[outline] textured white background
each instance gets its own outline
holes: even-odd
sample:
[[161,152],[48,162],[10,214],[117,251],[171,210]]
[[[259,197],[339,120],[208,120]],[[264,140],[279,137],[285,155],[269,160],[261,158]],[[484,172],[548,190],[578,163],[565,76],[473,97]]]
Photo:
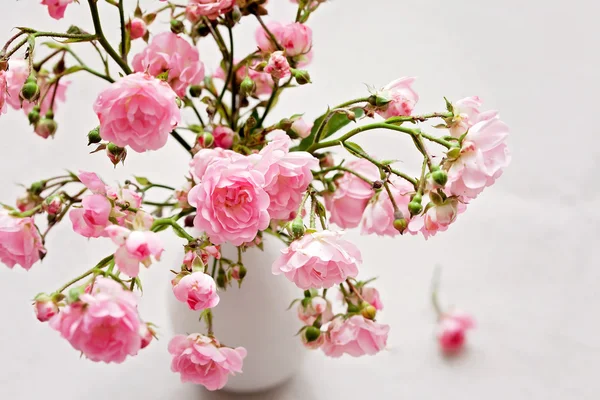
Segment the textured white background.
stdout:
[[[597,4],[590,0],[417,1],[333,0],[309,22],[314,32],[314,61],[310,69],[315,84],[284,95],[272,120],[303,110],[313,118],[328,106],[365,93],[364,83],[380,86],[399,76],[418,75],[419,111],[441,110],[444,95],[454,100],[474,93],[484,98],[486,107],[499,109],[504,120],[512,127],[513,163],[496,186],[485,191],[448,232],[425,242],[422,238],[406,237],[389,240],[352,235],[364,252],[366,274],[383,276],[379,283],[387,309],[382,319],[392,326],[389,351],[375,357],[330,360],[314,352],[296,380],[275,392],[247,399],[359,399],[371,396],[382,399],[597,399],[600,395],[597,372],[600,367],[600,351],[598,315],[600,274],[595,248],[600,240],[597,180],[600,156],[596,115],[599,85]],[[92,243],[70,232],[68,223],[51,233],[48,258],[29,271],[0,269],[0,398],[13,400],[56,399],[229,399],[227,394],[203,395],[194,387],[180,384],[177,376],[170,373],[166,339],[161,340],[120,366],[106,366],[82,360],[64,339],[34,319],[29,301],[37,292],[53,290],[68,277],[86,268],[113,247],[105,239]],[[23,115],[13,111],[0,117],[0,182],[2,202],[11,202],[22,192],[15,182],[27,183],[68,168],[98,171],[111,183],[140,172],[156,180],[181,183],[187,160],[175,141],[159,152],[130,155],[124,168],[112,169],[102,155],[87,155],[85,135],[97,122],[90,106],[105,82],[82,75],[74,78],[68,94],[69,102],[58,111],[59,131],[54,140],[45,141],[32,134]],[[435,263],[444,265],[443,298],[476,315],[480,326],[469,338],[469,349],[459,359],[447,360],[439,356],[433,337],[434,319],[428,301],[429,280]],[[0,37],[4,42],[15,24],[47,29],[64,29],[72,22],[91,31],[86,1],[70,6],[65,19],[57,24],[50,19],[37,0],[1,0]],[[144,317],[164,327],[168,323],[163,298],[168,264],[148,270],[142,309]],[[391,133],[371,134],[366,147],[382,157],[393,158],[411,143]],[[240,49],[252,50],[255,22],[250,20],[236,32]],[[294,10],[287,0],[271,0],[274,17],[292,19]],[[116,44],[116,13],[112,7],[102,7],[107,32]],[[213,70],[217,60],[214,47],[200,49],[208,70]],[[416,160],[402,156],[408,167]],[[144,1],[154,9],[159,1]],[[83,54],[94,57],[82,43]]]

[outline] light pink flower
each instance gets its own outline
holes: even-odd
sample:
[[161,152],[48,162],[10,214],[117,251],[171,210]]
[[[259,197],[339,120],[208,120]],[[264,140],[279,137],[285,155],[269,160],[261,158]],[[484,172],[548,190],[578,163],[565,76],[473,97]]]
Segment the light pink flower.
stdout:
[[430,207],[423,215],[416,216],[410,219],[407,230],[409,233],[414,234],[422,233],[426,240],[437,233],[445,231],[448,229],[449,225],[453,223],[458,215],[466,210],[466,205],[460,202],[455,198],[448,198],[443,204]]
[[387,119],[396,116],[406,116],[411,115],[414,108],[419,99],[418,94],[412,89],[412,85],[416,79],[413,77],[402,77],[390,83],[375,95],[390,101],[386,105],[376,108],[375,111],[384,118]]
[[190,191],[192,187],[192,183],[188,180],[185,184],[175,191],[174,196],[177,201],[177,208],[189,208],[190,206],[187,199],[188,197],[189,191]]
[[197,153],[194,156],[190,162],[190,172],[196,183],[200,182],[202,181],[208,167],[212,164],[220,160],[227,159],[234,161],[235,160],[243,159],[244,157],[238,153],[233,152],[233,151],[220,148],[216,148],[214,149],[202,149]]
[[105,228],[105,233],[119,247],[115,253],[115,262],[120,271],[131,277],[138,277],[139,271],[140,263],[147,267],[151,266],[152,258],[159,260],[164,249],[157,233],[149,231],[132,231],[119,225],[112,225]]
[[48,296],[44,294],[39,294],[34,300],[34,308],[37,319],[41,322],[46,322],[59,313],[59,309],[57,304]]
[[341,238],[342,234],[338,232],[326,231],[305,234],[302,238],[291,243],[289,247],[282,250],[282,255],[273,263],[272,270],[273,274],[278,275],[283,273],[288,279],[296,284],[300,289],[319,288],[329,288],[344,281],[350,277],[356,277],[358,273],[358,265],[363,262],[360,252],[355,245]]
[[229,375],[242,372],[243,360],[248,352],[242,347],[235,348],[221,347],[217,341],[201,334],[192,334],[188,336],[177,335],[170,341],[168,349],[173,358],[171,365],[171,371],[180,373],[182,382],[190,382],[202,385],[212,391],[223,388],[227,382]]
[[48,12],[51,17],[57,20],[63,19],[66,8],[71,3],[75,0],[42,0],[40,4],[48,6]]
[[321,323],[329,322],[333,316],[332,308],[330,304],[322,297],[314,297],[308,300],[306,305],[302,302],[298,305],[297,314],[299,319],[306,325],[312,325],[316,320],[319,315],[322,315],[321,319]]
[[286,221],[294,218],[306,190],[313,179],[312,170],[318,168],[318,159],[306,152],[288,152],[292,142],[285,132],[278,131],[272,135],[273,139],[266,147],[262,149],[257,158],[259,159],[256,168],[264,174],[265,183],[264,187],[270,198],[268,210],[271,219],[282,220]]
[[283,52],[284,51],[277,51],[272,53],[264,70],[265,73],[269,73],[273,78],[276,83],[281,79],[285,79],[291,75],[291,68],[287,59]]
[[99,194],[93,194],[82,199],[82,208],[73,208],[69,213],[69,217],[72,223],[74,231],[85,237],[98,237],[103,236],[105,228],[110,224],[109,217],[111,213],[112,206],[108,199],[104,196]]
[[7,72],[5,71],[0,71],[0,115],[6,113],[7,108],[6,104],[7,104],[8,89],[7,78]]
[[455,353],[461,350],[465,344],[466,336],[466,331],[475,328],[475,323],[472,317],[463,313],[450,313],[452,314],[443,315],[439,322],[437,335],[440,348],[447,353]]
[[458,138],[474,125],[478,122],[496,117],[498,112],[492,111],[481,112],[480,109],[482,105],[482,102],[478,96],[472,96],[456,101],[458,102],[453,103],[453,108],[454,116],[449,124],[449,130],[452,136]]
[[20,265],[24,269],[29,270],[33,264],[40,260],[40,256],[46,253],[41,236],[39,234],[33,218],[19,218],[10,216],[6,210],[0,210],[0,261],[11,269],[16,265]]
[[103,91],[98,97],[94,105],[94,109],[100,121],[100,133],[101,137],[121,147],[130,146],[134,151],[141,152],[148,150],[157,150],[166,144],[169,134],[177,125],[180,120],[180,111],[177,106],[175,94],[168,84],[143,73],[135,73],[122,78]]
[[234,131],[228,127],[224,126],[218,126],[213,129],[214,146],[225,149],[229,149],[232,147],[235,135]]
[[228,242],[236,246],[252,241],[260,230],[266,229],[270,221],[270,217],[267,211],[270,201],[269,196],[263,188],[265,180],[261,173],[253,168],[252,164],[246,157],[235,160],[226,159],[217,161],[208,166],[200,184],[196,185],[190,192],[188,198],[189,203],[198,209],[193,225],[198,229],[206,232],[212,243],[217,244]]
[[490,186],[501,176],[504,168],[508,166],[511,158],[506,141],[509,134],[509,126],[496,117],[491,119],[481,121],[472,126],[463,141],[459,158],[452,162],[448,170],[448,181],[446,188],[452,195],[460,197],[466,202],[477,197],[485,187]]
[[376,288],[372,287],[362,287],[361,294],[364,300],[370,304],[378,311],[383,310],[383,304],[380,298],[379,292]]
[[303,139],[309,136],[310,136],[313,125],[312,123],[308,123],[301,117],[296,120],[292,125],[291,130],[299,136],[297,137],[303,138]]
[[[375,193],[371,186],[360,178],[353,174],[345,172],[343,176],[335,181],[336,187],[335,192],[326,194],[325,198],[327,209],[331,212],[330,221],[344,229],[357,227],[361,220],[364,211],[369,201]],[[379,179],[380,175],[377,167],[368,161],[363,159],[348,162],[345,167],[358,173],[373,181]]]
[[97,194],[101,194],[106,195],[107,186],[97,174],[92,172],[88,172],[80,170],[77,176],[81,183],[89,189],[92,193]]
[[173,287],[173,292],[177,300],[188,304],[189,308],[196,311],[212,308],[218,304],[220,299],[217,293],[217,289],[214,279],[209,275],[202,272],[194,272],[191,274],[186,275],[177,282]]
[[142,38],[147,32],[147,26],[144,20],[140,18],[133,18],[129,23],[129,30],[131,39],[134,40],[140,38]]
[[217,19],[221,15],[231,10],[235,2],[234,0],[191,0],[190,3],[196,4],[195,11],[194,9],[193,15],[204,16],[208,17],[210,19]]
[[74,349],[80,351],[89,359],[96,362],[101,361],[107,363],[113,362],[120,363],[124,361],[128,355],[132,356],[137,354],[141,347],[142,341],[140,334],[141,323],[137,309],[137,301],[133,293],[125,290],[118,282],[105,278],[97,278],[91,293],[80,294],[79,300],[63,308],[59,314],[50,321],[50,326],[68,340]]
[[[307,26],[303,24],[295,22],[287,25],[283,25],[277,22],[268,22],[267,27],[283,48],[288,57],[300,57],[306,60],[308,54],[311,50],[312,46],[312,30]],[[255,35],[258,46],[264,53],[271,53],[277,50],[275,45],[270,38],[266,31],[260,26]]]
[[169,31],[156,35],[145,49],[134,57],[132,63],[133,67],[136,72],[146,72],[155,77],[168,71],[168,82],[177,95],[181,97],[185,96],[187,88],[191,85],[200,84],[204,78],[204,64],[201,62],[198,50],[184,39],[176,34]]
[[139,334],[141,338],[141,349],[145,348],[150,344],[154,337],[154,333],[152,329],[150,328],[148,324],[142,323],[139,330]]
[[345,353],[355,357],[366,355],[373,355],[383,350],[386,346],[388,334],[390,329],[388,325],[378,323],[360,316],[355,315],[345,320],[338,318],[334,319],[330,324],[325,335],[325,341],[321,348],[326,355],[332,357],[336,358],[341,356]]
[[54,197],[49,197],[45,199],[43,204],[42,205],[43,210],[49,215],[57,215],[62,209],[63,202],[60,196],[52,196]]
[[[381,190],[368,204],[364,211],[361,230],[361,234],[375,234],[381,236],[391,236],[393,237],[401,233],[393,225],[395,218],[393,205],[386,190]],[[408,209],[408,204],[410,201],[410,193],[415,191],[414,187],[405,180],[399,178],[394,180],[389,186],[395,201],[406,220],[410,220],[410,215]]]
[[17,110],[21,109],[21,100],[19,94],[29,74],[29,68],[26,60],[13,58],[9,62],[9,68],[6,72],[6,76],[8,95],[6,99],[7,103],[13,108]]

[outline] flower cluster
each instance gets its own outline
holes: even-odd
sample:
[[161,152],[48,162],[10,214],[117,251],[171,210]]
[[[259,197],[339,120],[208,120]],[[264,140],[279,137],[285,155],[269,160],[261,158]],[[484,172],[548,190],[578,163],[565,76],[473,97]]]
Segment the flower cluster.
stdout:
[[[87,136],[92,153],[104,154],[115,168],[127,158],[162,149],[168,143],[179,144],[190,161],[174,185],[137,176],[118,185],[108,185],[94,172],[67,173],[33,182],[15,202],[0,209],[0,261],[12,269],[16,264],[27,270],[47,255],[46,238],[66,218],[75,234],[113,242],[109,255],[56,290],[36,295],[33,308],[38,321],[46,322],[89,360],[117,364],[151,344],[155,328],[138,314],[138,296],[147,267],[160,261],[164,248],[160,234],[170,232],[181,238],[185,254],[171,277],[172,294],[182,305],[199,314],[207,332],[174,336],[168,345],[172,371],[180,374],[182,381],[203,385],[209,390],[222,389],[233,374],[241,373],[247,349],[222,345],[212,328],[226,289],[242,285],[253,266],[243,263],[246,249],[263,247],[263,240],[281,240],[286,245],[270,267],[273,274],[304,291],[295,309],[302,326],[299,334],[304,345],[332,357],[373,355],[386,349],[390,327],[379,321],[384,302],[373,281],[360,278],[368,269],[358,248],[340,229],[359,229],[363,234],[383,236],[420,235],[427,239],[448,229],[486,187],[493,185],[511,161],[508,146],[509,129],[495,111],[485,111],[479,96],[446,103],[443,111],[420,113],[415,78],[406,76],[333,107],[324,107],[324,113],[313,119],[300,113],[273,119],[272,110],[288,91],[312,82],[307,67],[319,50],[307,21],[327,0],[292,0],[294,20],[281,22],[270,20],[268,0],[189,0],[186,5],[164,2],[151,10],[129,9],[123,0],[108,4],[119,8],[120,43],[113,43],[104,35],[97,1],[88,1],[95,27],[91,34],[72,25],[66,32],[48,32],[19,26],[0,52],[0,119],[10,108],[23,111],[38,137],[52,138],[60,129],[54,117],[80,72],[102,79],[103,87],[89,107],[98,116]],[[393,144],[381,159],[356,144],[352,138],[372,130],[390,130],[409,138],[421,160],[414,166],[394,161]],[[457,312],[444,312],[434,300],[438,318],[438,340],[443,353],[456,353],[464,346],[466,331],[474,327],[472,318]],[[256,48],[244,56],[234,44],[234,29],[250,17],[260,25],[255,34]],[[61,19],[79,2],[72,0],[41,0],[52,18]],[[103,62],[99,70],[77,53],[81,43],[91,42]],[[213,40],[220,55],[218,60],[201,59],[198,44]],[[237,246],[237,259],[221,252],[221,245]],[[135,55],[129,55],[133,40],[143,49]],[[174,168],[172,159],[164,159],[164,168]],[[432,135],[429,123],[442,134]],[[334,148],[345,154],[337,160]],[[40,43],[41,36],[56,39]]]

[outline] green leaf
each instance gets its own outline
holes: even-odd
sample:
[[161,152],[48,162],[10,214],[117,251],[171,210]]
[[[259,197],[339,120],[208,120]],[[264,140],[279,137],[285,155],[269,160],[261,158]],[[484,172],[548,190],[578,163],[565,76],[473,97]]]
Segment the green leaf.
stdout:
[[365,151],[357,144],[353,142],[344,141],[346,142],[342,142],[342,145],[352,154],[358,157],[360,157],[365,154]]
[[[329,121],[323,132],[321,139],[325,139],[340,130],[351,122],[345,113],[341,113],[339,114],[335,114]],[[298,147],[298,150],[303,151],[307,149],[313,143],[316,133],[327,114],[324,114],[315,120],[311,133],[308,137],[302,140]],[[362,108],[353,108],[352,110],[355,114],[357,119],[364,115]]]
[[446,129],[449,127],[446,124],[442,123],[436,125],[434,125],[433,128],[438,129]]
[[51,49],[56,49],[56,50],[60,49],[64,49],[66,47],[59,43],[52,41],[48,42],[44,42],[40,44],[46,46]]
[[63,73],[63,75],[67,75],[75,73],[84,69],[82,66],[77,65],[67,68]]
[[144,177],[134,176],[134,178],[138,184],[142,185],[143,186],[147,186],[151,184],[151,183],[148,179]]
[[446,105],[446,107],[448,111],[454,114],[454,109],[452,104],[445,96],[444,98]]

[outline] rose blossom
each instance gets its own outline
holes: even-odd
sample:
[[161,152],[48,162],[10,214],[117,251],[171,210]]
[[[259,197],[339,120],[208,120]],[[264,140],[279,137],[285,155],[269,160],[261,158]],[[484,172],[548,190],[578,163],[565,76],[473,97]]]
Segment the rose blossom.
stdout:
[[480,109],[482,102],[478,96],[472,96],[456,101],[458,102],[452,103],[454,116],[449,124],[449,131],[453,137],[458,138],[462,135],[467,132],[468,129],[478,122],[490,119],[497,115],[496,111],[481,112]]
[[59,314],[50,321],[50,326],[61,334],[76,350],[80,351],[89,359],[96,362],[101,361],[107,363],[113,362],[120,363],[124,361],[128,355],[136,355],[141,348],[142,340],[140,333],[141,322],[137,310],[137,301],[134,294],[126,290],[118,283],[110,279],[100,277],[94,282],[92,293],[84,293],[80,295],[79,300],[63,308]]
[[388,325],[378,323],[360,316],[355,315],[345,320],[338,318],[334,319],[330,324],[325,335],[325,341],[321,348],[326,355],[332,357],[336,358],[341,356],[345,353],[354,357],[358,357],[364,355],[373,355],[384,349],[386,345],[389,329]]
[[198,210],[193,225],[198,229],[207,233],[212,243],[219,244],[230,242],[235,246],[252,241],[260,230],[266,229],[270,221],[270,217],[267,208],[269,204],[269,196],[263,188],[265,180],[261,173],[253,168],[252,162],[245,158],[240,158],[236,160],[230,159],[218,160],[208,166],[200,184],[196,185],[189,193],[188,202]]
[[224,126],[216,126],[212,132],[214,140],[214,146],[225,149],[229,149],[232,147],[235,135],[234,131],[228,127]]
[[0,71],[0,115],[6,113],[7,107],[6,108],[8,92],[7,79],[7,75],[6,71]]
[[455,353],[459,351],[463,348],[466,338],[466,331],[475,327],[475,323],[471,316],[463,313],[450,313],[452,314],[443,315],[439,322],[437,335],[440,348],[446,353]]
[[139,267],[141,263],[148,267],[152,262],[151,256],[159,260],[164,249],[157,233],[149,231],[141,231],[137,230],[133,231],[118,225],[107,226],[104,232],[119,247],[115,253],[115,263],[120,271],[131,277],[137,277],[139,273]]
[[198,311],[215,307],[219,302],[220,298],[216,292],[216,285],[214,279],[209,275],[202,272],[194,272],[194,273],[186,275],[173,285],[173,292],[177,300],[188,304],[189,308],[193,310]]
[[75,0],[42,0],[41,4],[47,6],[49,15],[54,19],[59,20],[63,18],[66,9],[68,5],[72,3]]
[[131,39],[134,40],[140,38],[142,38],[147,32],[147,26],[144,20],[140,18],[133,18],[129,23],[129,30]]
[[[364,211],[361,230],[361,234],[376,234],[380,236],[395,236],[401,233],[394,227],[395,214],[393,206],[389,196],[386,190],[381,190],[376,197],[370,201]],[[414,192],[414,188],[410,183],[400,178],[393,180],[389,187],[396,202],[405,219],[410,220],[410,215],[408,209],[408,204],[410,201],[410,192]]]
[[191,85],[195,85],[201,83],[204,78],[204,64],[201,62],[198,50],[184,39],[176,34],[169,31],[156,35],[145,49],[134,57],[132,63],[133,67],[136,72],[146,72],[155,77],[156,77],[168,71],[168,83],[180,98],[185,96],[187,88]]
[[[335,181],[336,187],[335,192],[326,194],[325,198],[327,209],[331,212],[330,221],[344,229],[353,228],[358,226],[368,202],[373,196],[375,192],[369,184],[355,175],[345,171],[343,176]],[[379,179],[380,175],[377,167],[368,161],[363,159],[348,162],[345,167],[358,173],[373,181]]]
[[[304,60],[312,58],[308,55],[312,47],[312,30],[307,26],[303,24],[295,22],[287,25],[283,25],[277,22],[268,22],[267,27],[283,48],[288,57],[299,57]],[[271,53],[278,50],[268,34],[261,26],[256,31],[255,37],[259,48],[266,53]]]
[[166,144],[169,134],[177,125],[180,120],[180,111],[177,106],[175,93],[167,84],[144,73],[135,73],[122,78],[103,91],[98,97],[94,105],[94,109],[100,121],[100,133],[101,137],[121,147],[130,146],[134,151],[141,152],[148,150],[157,150]]
[[102,180],[96,173],[84,171],[80,170],[77,176],[81,183],[89,189],[92,193],[97,194],[106,194],[107,186]]
[[480,121],[470,128],[462,143],[460,154],[457,160],[451,162],[448,172],[448,181],[446,188],[452,195],[461,197],[465,201],[476,198],[486,186],[491,186],[502,174],[503,170],[510,162],[510,154],[506,142],[509,132],[508,126],[498,118],[495,117],[491,119]]
[[306,152],[288,152],[292,142],[288,135],[282,131],[277,131],[272,134],[273,140],[259,153],[256,168],[264,173],[265,185],[265,191],[269,194],[270,200],[268,211],[271,218],[286,221],[294,218],[306,190],[313,179],[312,170],[318,168],[318,159]]
[[194,10],[193,14],[199,16],[205,16],[212,20],[217,19],[220,15],[224,14],[230,10],[233,6],[235,2],[234,0],[191,0],[189,5],[195,4]]
[[82,199],[81,208],[73,208],[69,213],[69,217],[72,223],[74,231],[85,237],[98,237],[103,236],[104,228],[110,225],[109,218],[112,208],[111,204],[107,198],[100,194],[92,194]]
[[0,209],[0,261],[11,269],[17,264],[28,271],[33,264],[40,260],[40,256],[46,252],[43,243],[33,219],[29,217],[23,218],[14,217],[9,215],[8,210]]
[[243,159],[244,157],[238,153],[233,152],[233,151],[220,148],[213,149],[202,149],[196,153],[190,162],[190,172],[196,183],[201,182],[205,174],[208,167],[219,160],[228,159],[233,161]]
[[223,388],[227,382],[229,374],[242,373],[243,360],[248,352],[242,347],[232,348],[222,347],[215,340],[200,334],[192,334],[188,336],[177,335],[169,342],[168,349],[173,358],[171,365],[171,371],[180,373],[182,382],[190,382],[203,385],[209,390],[213,391]]
[[294,121],[291,127],[291,130],[299,137],[303,139],[311,135],[312,127],[313,127],[312,123],[307,123],[302,117]]
[[291,68],[286,57],[282,51],[277,51],[272,53],[264,70],[265,73],[269,73],[277,83],[281,79],[288,78],[291,74]]
[[380,298],[379,292],[376,288],[372,287],[362,287],[361,294],[364,300],[373,306],[378,311],[383,310],[383,304]]
[[386,119],[396,116],[410,116],[419,98],[418,94],[412,89],[412,85],[416,79],[413,77],[402,77],[390,83],[374,95],[390,101],[386,104],[375,108],[375,111],[381,116]]
[[296,284],[300,289],[319,288],[329,288],[344,281],[350,277],[356,277],[358,273],[358,264],[362,263],[362,257],[355,245],[341,238],[342,234],[338,232],[326,231],[305,234],[301,239],[292,242],[288,248],[282,250],[282,255],[273,263],[272,270],[273,274],[278,275],[283,273],[288,279]]

